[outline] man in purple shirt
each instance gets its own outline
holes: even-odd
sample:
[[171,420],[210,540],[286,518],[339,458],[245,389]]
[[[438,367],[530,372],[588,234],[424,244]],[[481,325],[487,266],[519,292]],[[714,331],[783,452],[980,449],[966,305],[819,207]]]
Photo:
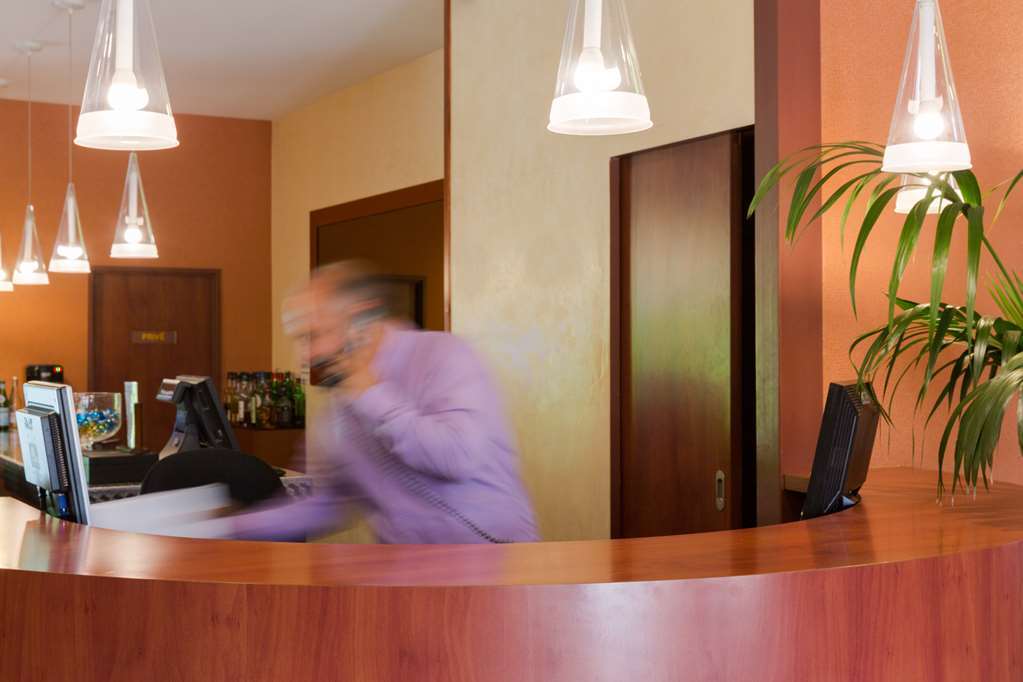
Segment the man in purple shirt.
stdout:
[[322,533],[348,524],[356,514],[365,517],[381,543],[475,543],[537,541],[538,537],[531,503],[519,474],[518,456],[493,381],[469,346],[450,334],[418,331],[388,317],[384,297],[367,268],[347,262],[318,271],[307,289],[289,302],[286,323],[291,333],[303,340],[312,363],[332,388],[329,407],[318,419],[310,440],[313,458],[321,464],[316,492],[312,498],[243,515],[234,519],[236,536],[253,539],[288,539]]

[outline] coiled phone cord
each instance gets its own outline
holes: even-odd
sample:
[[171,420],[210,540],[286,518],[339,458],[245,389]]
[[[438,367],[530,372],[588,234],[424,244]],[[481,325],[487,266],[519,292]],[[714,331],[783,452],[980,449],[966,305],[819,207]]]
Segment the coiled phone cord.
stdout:
[[364,445],[372,451],[375,460],[383,471],[399,481],[407,490],[459,522],[479,537],[493,544],[511,544],[513,541],[495,537],[449,504],[420,479],[421,474],[403,462],[381,445],[378,440],[361,428],[347,429],[350,436],[355,432]]

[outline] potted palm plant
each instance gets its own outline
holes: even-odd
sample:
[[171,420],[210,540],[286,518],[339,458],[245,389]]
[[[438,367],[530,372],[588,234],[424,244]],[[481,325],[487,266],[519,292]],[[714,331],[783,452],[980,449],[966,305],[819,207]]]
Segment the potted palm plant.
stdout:
[[[1006,410],[1023,388],[1023,279],[1004,264],[985,234],[985,219],[996,221],[1023,173],[983,193],[974,174],[968,170],[932,176],[924,174],[898,175],[881,171],[884,146],[868,142],[845,142],[808,148],[780,162],[763,178],[749,209],[750,216],[784,176],[795,176],[784,236],[791,243],[817,219],[830,212],[840,211],[840,229],[843,234],[856,205],[863,205],[850,262],[849,285],[852,308],[856,312],[856,282],[861,256],[883,211],[889,210],[901,192],[915,192],[920,198],[908,209],[892,260],[887,292],[888,314],[884,324],[862,334],[851,342],[850,355],[861,385],[871,393],[887,421],[894,396],[904,390],[914,391],[916,410],[925,410],[928,424],[946,404],[948,411],[938,448],[938,500],[945,492],[943,465],[950,448],[954,459],[951,494],[962,486],[975,493],[979,483],[987,485]],[[928,212],[937,212],[931,261],[930,298],[926,301],[912,301],[898,296],[903,276],[927,222]],[[943,300],[952,237],[960,230],[966,230],[966,285],[956,304]],[[988,315],[975,310],[976,294],[983,266],[990,266],[989,287],[999,314]],[[1023,400],[1016,413],[1018,444],[1023,455]],[[918,381],[907,388],[903,381],[916,368]],[[822,202],[816,212],[808,210],[817,196]]]

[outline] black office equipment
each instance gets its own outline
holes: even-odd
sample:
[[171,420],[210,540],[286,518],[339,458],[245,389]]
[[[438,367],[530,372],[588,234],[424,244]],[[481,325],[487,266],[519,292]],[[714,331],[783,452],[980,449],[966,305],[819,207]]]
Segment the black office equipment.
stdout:
[[181,452],[163,459],[152,467],[143,482],[140,491],[141,495],[195,487],[218,483],[226,484],[234,501],[247,506],[271,498],[284,490],[279,476],[271,466],[254,456],[228,449],[204,449],[199,451]]
[[160,453],[160,459],[176,453],[204,448],[215,448],[239,450],[238,442],[227,419],[217,392],[209,377],[183,375],[173,379],[164,379],[156,397],[160,401],[176,404],[177,410],[174,429],[170,438]]
[[26,366],[25,377],[25,382],[34,381],[40,381],[61,384],[64,382],[64,369],[62,365],[56,364],[36,364]]
[[801,517],[807,519],[839,511],[859,502],[858,491],[865,481],[875,437],[879,412],[877,405],[871,401],[869,392],[854,381],[843,384],[830,384],[809,483]]

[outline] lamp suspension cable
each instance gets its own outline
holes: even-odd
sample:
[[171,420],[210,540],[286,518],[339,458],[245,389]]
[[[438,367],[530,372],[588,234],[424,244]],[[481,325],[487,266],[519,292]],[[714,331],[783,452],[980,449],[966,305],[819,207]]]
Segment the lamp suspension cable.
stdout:
[[32,65],[31,67],[32,54],[32,50],[26,50],[26,68],[27,74],[26,78],[27,88],[27,161],[28,179],[27,183],[28,189],[28,203],[32,205],[33,190],[32,169]]
[[72,29],[73,13],[73,9],[69,7],[67,11],[68,57],[67,67],[68,93],[67,122],[68,150],[68,178],[69,184],[72,180],[73,174],[73,136],[72,132],[73,86],[73,34]]

